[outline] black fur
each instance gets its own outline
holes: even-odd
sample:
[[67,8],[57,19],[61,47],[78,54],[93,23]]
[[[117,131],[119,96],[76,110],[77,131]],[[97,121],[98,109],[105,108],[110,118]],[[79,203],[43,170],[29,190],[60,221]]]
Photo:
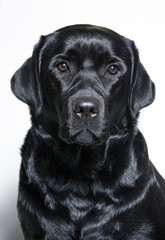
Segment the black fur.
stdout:
[[133,42],[108,29],[89,25],[76,25],[61,29],[47,36],[42,36],[39,42],[35,47],[33,54],[14,75],[11,82],[13,93],[21,100],[29,105],[32,119],[32,126],[28,133],[22,148],[22,162],[21,166],[18,202],[18,212],[25,240],[161,240],[165,240],[165,183],[148,158],[147,146],[143,137],[136,125],[140,109],[152,103],[155,96],[155,88],[139,59],[138,52]]

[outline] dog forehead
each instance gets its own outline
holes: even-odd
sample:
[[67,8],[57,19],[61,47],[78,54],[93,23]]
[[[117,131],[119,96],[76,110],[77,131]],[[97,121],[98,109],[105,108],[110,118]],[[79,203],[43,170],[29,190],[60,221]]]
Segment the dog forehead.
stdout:
[[113,42],[108,39],[102,36],[83,35],[82,35],[79,35],[75,36],[71,36],[66,39],[65,40],[65,51],[67,51],[71,49],[82,49],[86,48],[98,50],[107,51],[111,51],[112,53],[113,46]]
[[73,55],[81,56],[81,58],[86,55],[87,56],[99,58],[104,57],[109,59],[114,56],[117,56],[121,58],[124,58],[129,55],[130,51],[130,47],[129,46],[131,41],[128,39],[110,30],[105,30],[101,28],[97,29],[93,28],[86,29],[81,26],[80,29],[77,26],[76,30],[73,26],[71,29],[67,27],[52,33],[51,35],[44,36],[44,44],[41,50],[40,60],[44,55],[45,59],[50,59],[56,55],[61,54],[65,54],[70,56]]
[[128,39],[117,33],[111,30],[106,28],[89,25],[72,25],[74,26],[69,26],[65,28],[59,29],[61,30],[56,31],[58,44],[61,43],[65,49],[65,50],[72,49],[85,49],[84,47],[92,48],[96,50],[97,52],[97,49],[102,49],[106,51],[111,51],[112,54],[112,50],[115,52],[119,50],[120,53],[120,48],[122,48],[126,49],[129,44],[129,39]]

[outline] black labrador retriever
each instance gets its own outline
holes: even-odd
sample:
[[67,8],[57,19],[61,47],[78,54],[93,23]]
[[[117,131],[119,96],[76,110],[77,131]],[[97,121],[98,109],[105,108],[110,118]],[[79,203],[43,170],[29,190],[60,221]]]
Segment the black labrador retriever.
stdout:
[[165,182],[153,166],[148,157],[147,147],[143,136],[137,127],[137,121],[140,110],[153,102],[155,95],[154,85],[140,61],[134,42],[108,29],[89,25],[74,25],[59,30],[49,35],[41,37],[39,42],[35,47],[32,55],[15,74],[12,79],[11,84],[13,93],[21,100],[29,105],[31,113],[32,126],[27,135],[22,150],[22,161],[20,175],[18,202],[19,217],[25,240],[165,240]]

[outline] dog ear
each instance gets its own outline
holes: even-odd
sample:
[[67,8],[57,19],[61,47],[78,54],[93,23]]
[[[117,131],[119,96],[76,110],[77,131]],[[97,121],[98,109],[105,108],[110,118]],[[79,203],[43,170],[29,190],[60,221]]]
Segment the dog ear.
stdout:
[[25,63],[19,68],[13,76],[11,80],[11,87],[12,91],[17,98],[29,105],[31,110],[38,115],[41,111],[42,107],[42,92],[39,74],[39,65],[40,67],[39,58],[39,54],[42,43],[42,42],[41,38],[39,42],[35,47],[31,58],[27,59]]
[[130,110],[134,117],[136,117],[141,109],[149,105],[154,101],[155,97],[155,86],[153,82],[151,80],[147,72],[141,63],[139,59],[139,54],[134,44],[133,48],[132,61],[132,68],[130,84],[129,102]]

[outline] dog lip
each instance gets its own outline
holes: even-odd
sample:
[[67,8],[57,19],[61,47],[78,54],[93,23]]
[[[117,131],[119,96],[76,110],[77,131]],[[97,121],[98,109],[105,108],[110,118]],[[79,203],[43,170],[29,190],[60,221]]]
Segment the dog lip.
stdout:
[[[93,144],[100,144],[105,143],[107,139],[103,138],[102,140],[101,136],[98,136],[89,129],[90,128],[85,127],[79,131],[76,134],[72,135],[69,139],[66,140],[69,141],[71,143],[77,143],[81,145],[86,146]],[[88,137],[86,140],[85,134],[89,135],[86,137]],[[83,133],[84,131],[84,135],[83,137]],[[82,133],[82,137],[81,135]]]
[[72,135],[71,138],[72,138],[78,135],[78,134],[82,134],[81,133],[86,131],[90,133],[90,134],[95,136],[95,132],[94,134],[88,127],[85,127],[81,129]]

